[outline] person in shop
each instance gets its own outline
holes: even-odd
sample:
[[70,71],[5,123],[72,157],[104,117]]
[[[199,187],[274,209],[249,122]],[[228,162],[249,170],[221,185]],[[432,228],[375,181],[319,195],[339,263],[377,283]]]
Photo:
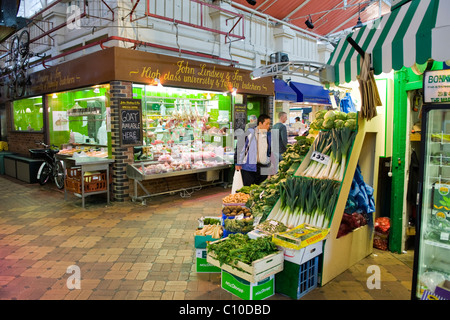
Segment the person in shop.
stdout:
[[279,121],[273,126],[273,130],[278,130],[279,132],[279,149],[277,154],[279,162],[280,160],[281,162],[283,153],[286,151],[288,142],[287,129],[285,124],[288,118],[287,113],[285,112],[280,112],[278,115]]
[[250,128],[254,128],[258,125],[257,121],[257,117],[254,115],[250,115],[249,117],[249,121],[246,125],[245,127],[245,131],[246,131]]
[[270,125],[270,117],[265,114],[261,114],[257,119],[257,127],[249,128],[246,132],[245,139],[245,143],[238,143],[238,149],[235,169],[241,172],[244,187],[253,184],[259,184],[265,180],[269,175],[264,174],[264,169],[270,167],[271,143],[271,132],[269,131]]
[[301,117],[297,117],[295,118],[295,122],[293,125],[294,131],[300,136],[304,134],[307,130],[308,128],[307,124],[303,122],[304,121],[299,118]]

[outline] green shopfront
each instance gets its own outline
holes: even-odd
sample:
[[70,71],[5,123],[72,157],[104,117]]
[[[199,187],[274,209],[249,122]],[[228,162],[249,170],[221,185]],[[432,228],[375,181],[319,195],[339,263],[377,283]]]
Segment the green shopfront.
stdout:
[[[6,93],[2,95],[6,106],[7,140],[10,151],[23,156],[29,156],[29,149],[36,149],[36,141],[54,144],[66,154],[70,155],[76,152],[84,152],[91,156],[107,157],[114,160],[112,167],[112,194],[115,201],[129,199],[133,189],[126,174],[127,165],[136,162],[135,147],[152,147],[157,140],[167,143],[183,141],[182,129],[191,130],[193,136],[199,124],[214,133],[229,131],[235,127],[235,106],[244,106],[249,112],[245,116],[269,112],[274,89],[271,79],[251,80],[248,71],[229,66],[219,65],[116,47],[112,47],[30,74],[31,85],[27,88],[26,96],[13,101],[6,100]],[[133,145],[124,145],[121,140],[121,119],[119,115],[119,102],[122,98],[140,100],[142,120],[142,137]],[[172,116],[189,117],[186,122],[177,122],[179,127],[169,127]]]

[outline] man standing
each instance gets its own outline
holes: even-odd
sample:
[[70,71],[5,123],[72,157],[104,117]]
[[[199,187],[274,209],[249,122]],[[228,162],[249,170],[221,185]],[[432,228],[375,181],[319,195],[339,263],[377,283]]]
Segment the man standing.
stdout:
[[245,129],[246,132],[249,128],[254,128],[258,125],[257,121],[257,117],[254,115],[250,115],[249,120],[250,121],[246,124]]
[[287,135],[287,129],[284,123],[287,121],[287,113],[285,112],[281,112],[278,114],[279,120],[280,121],[273,126],[273,130],[279,130],[279,141],[278,160],[281,161],[282,159],[282,154],[286,151],[287,147],[288,138]]
[[245,143],[238,143],[237,158],[235,169],[241,171],[244,186],[249,186],[252,184],[259,184],[267,178],[267,175],[261,174],[261,169],[270,166],[271,140],[271,135],[269,131],[270,125],[270,117],[262,113],[258,118],[258,123],[257,127],[249,128],[247,132],[248,134],[245,138]]

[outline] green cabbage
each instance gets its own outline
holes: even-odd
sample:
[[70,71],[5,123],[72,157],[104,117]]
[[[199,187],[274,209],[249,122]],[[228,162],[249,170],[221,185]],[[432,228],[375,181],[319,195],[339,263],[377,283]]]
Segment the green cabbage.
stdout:
[[355,112],[351,112],[347,114],[347,119],[356,119],[357,117],[357,113]]
[[322,130],[323,128],[323,124],[324,120],[322,119],[317,119],[315,122],[315,130]]
[[352,130],[356,130],[357,128],[357,126],[356,119],[348,119],[346,122],[345,120],[344,127],[347,127],[351,129]]
[[329,120],[334,121],[336,119],[336,115],[334,111],[333,110],[329,110],[331,111],[326,112],[324,116],[324,120]]
[[334,126],[334,120],[330,118],[328,119],[324,119],[323,123],[322,124],[323,128],[328,129],[332,129]]
[[347,114],[345,112],[339,111],[334,112],[336,113],[336,119],[339,120],[343,120],[343,121],[347,120]]
[[315,115],[315,119],[323,119],[325,114],[327,113],[327,110],[320,110],[316,112]]
[[345,121],[340,119],[338,119],[334,121],[334,128],[339,129],[344,127],[344,125]]

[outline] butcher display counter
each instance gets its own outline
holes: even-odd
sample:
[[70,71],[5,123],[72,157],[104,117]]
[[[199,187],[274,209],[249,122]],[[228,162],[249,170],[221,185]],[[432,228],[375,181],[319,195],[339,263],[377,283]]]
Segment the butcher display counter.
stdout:
[[[163,162],[159,161],[137,162],[138,163],[128,164],[127,169],[127,176],[134,181],[134,194],[131,200],[145,202],[145,199],[149,197],[163,194],[180,192],[182,197],[191,195],[188,189],[194,191],[199,190],[205,186],[217,185],[222,184],[226,187],[225,175],[224,171],[232,167],[231,162],[220,160],[215,160],[211,159],[207,161],[196,161],[192,162],[180,161]],[[162,179],[190,174],[197,174],[197,179],[198,185],[188,188],[183,188],[168,190],[156,193],[150,193],[142,182],[146,180]],[[138,186],[144,191],[145,195],[138,197]]]

